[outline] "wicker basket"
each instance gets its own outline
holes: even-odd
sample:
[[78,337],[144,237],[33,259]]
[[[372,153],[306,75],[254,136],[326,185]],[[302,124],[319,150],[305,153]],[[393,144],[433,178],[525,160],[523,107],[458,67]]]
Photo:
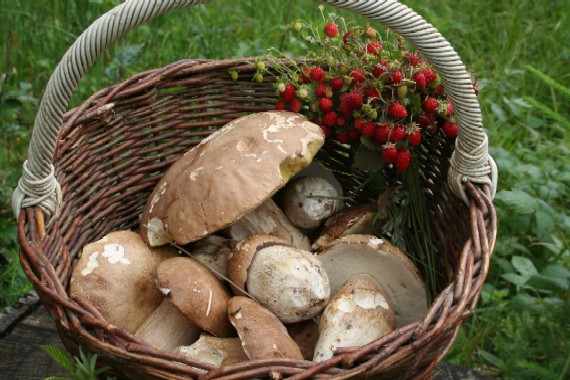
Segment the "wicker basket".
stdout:
[[[394,1],[332,0],[322,2],[355,11],[390,28],[416,46],[438,71],[457,115],[459,134],[453,154],[441,140],[433,139],[422,162],[427,178],[424,188],[437,239],[442,265],[451,268],[445,283],[423,320],[400,328],[389,335],[364,346],[344,350],[331,359],[320,363],[292,360],[255,360],[221,368],[154,349],[127,332],[108,323],[94,307],[81,299],[70,299],[66,290],[74,262],[84,245],[114,230],[136,228],[146,200],[160,176],[171,163],[215,129],[244,114],[273,108],[276,95],[270,83],[255,83],[248,79],[232,81],[227,72],[237,66],[241,77],[254,70],[240,59],[208,61],[186,60],[135,75],[124,82],[98,92],[80,106],[66,113],[67,104],[77,82],[103,49],[132,28],[172,9],[190,6],[205,1],[179,0],[141,0],[125,2],[104,15],[86,30],[71,47],[52,75],[40,106],[23,175],[14,194],[14,209],[18,219],[21,264],[36,290],[44,307],[51,313],[63,342],[70,352],[77,353],[79,346],[100,356],[101,363],[112,366],[117,374],[137,378],[181,379],[198,378],[342,378],[369,375],[390,379],[430,378],[436,366],[449,350],[463,320],[473,314],[487,271],[496,233],[496,219],[492,199],[496,185],[496,168],[487,151],[487,138],[483,130],[479,107],[469,75],[454,51],[435,29],[410,9]],[[350,159],[344,146],[329,141],[317,157],[321,162],[342,172],[350,170]],[[359,191],[361,174],[353,172],[339,178],[346,192],[357,198],[367,196],[366,192]]]

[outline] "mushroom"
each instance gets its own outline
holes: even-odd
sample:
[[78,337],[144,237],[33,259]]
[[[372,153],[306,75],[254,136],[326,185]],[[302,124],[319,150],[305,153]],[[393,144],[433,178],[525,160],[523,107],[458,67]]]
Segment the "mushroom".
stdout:
[[334,296],[323,312],[319,324],[319,337],[315,347],[313,361],[321,361],[331,358],[338,347],[360,346],[386,335],[395,329],[396,319],[392,305],[379,283],[373,278],[366,274],[359,274],[351,278]]
[[193,243],[190,248],[190,253],[191,257],[200,262],[210,269],[214,274],[218,274],[222,276],[227,276],[227,261],[231,252],[232,247],[234,243],[231,239],[227,239],[223,237],[215,235],[211,235]]
[[290,324],[285,324],[289,335],[297,344],[306,360],[311,360],[313,359],[315,347],[319,336],[318,323],[314,318],[307,320]]
[[258,244],[253,244],[247,239],[242,243],[238,243],[228,262],[228,277],[245,290],[261,304],[272,312],[284,323],[291,323],[313,318],[323,310],[330,296],[329,280],[320,262],[309,252],[300,250],[285,244],[276,244],[272,237],[267,237],[267,247],[262,244],[259,236],[254,236]]
[[363,273],[371,275],[382,287],[388,297],[392,301],[397,321],[397,326],[400,327],[422,319],[427,311],[427,298],[425,286],[418,270],[407,256],[397,248],[386,241],[371,235],[348,235],[323,246],[317,257],[322,263],[329,277],[332,296],[354,275]]
[[227,303],[230,298],[230,293],[208,268],[199,262],[189,257],[177,257],[166,260],[159,265],[157,270],[158,286],[161,290],[183,315],[204,330],[218,337],[229,337],[235,333],[227,317]]
[[172,240],[181,245],[200,239],[228,226],[269,198],[298,172],[308,166],[316,153],[324,143],[324,134],[319,126],[310,122],[302,115],[289,112],[269,111],[249,115],[236,119],[208,137],[178,160],[167,170],[156,186],[148,200],[141,219],[141,235],[152,246],[165,244]]
[[318,236],[311,247],[315,251],[319,249],[324,245],[338,238],[349,235],[356,234],[373,234],[377,229],[374,223],[378,211],[376,203],[363,203],[342,210],[328,218],[325,222]]
[[319,227],[324,220],[343,208],[342,192],[338,191],[335,186],[325,179],[313,176],[307,176],[299,178],[288,183],[283,190],[282,201],[283,211],[287,217],[296,227],[308,229],[313,229]]
[[191,345],[178,347],[173,351],[175,353],[192,358],[221,367],[226,366],[248,360],[248,358],[243,349],[240,338],[220,338],[212,336],[208,334],[202,334],[197,341]]
[[248,297],[237,296],[230,299],[228,306],[229,319],[237,331],[246,354],[251,360],[260,359],[285,358],[302,360],[303,357],[298,346],[288,334],[287,329],[275,315]]
[[240,218],[233,224],[226,229],[226,232],[232,240],[240,241],[251,235],[258,234],[268,234],[279,237],[287,241],[294,246],[300,249],[309,250],[311,245],[309,239],[294,225],[291,222],[283,212],[271,198],[269,198],[256,208]]
[[97,308],[109,323],[123,328],[130,333],[134,333],[163,301],[165,297],[156,286],[157,267],[162,261],[177,256],[176,250],[170,247],[150,248],[146,245],[138,233],[124,230],[112,232],[95,242],[88,244],[84,247],[71,275],[69,292],[71,297],[81,296]]

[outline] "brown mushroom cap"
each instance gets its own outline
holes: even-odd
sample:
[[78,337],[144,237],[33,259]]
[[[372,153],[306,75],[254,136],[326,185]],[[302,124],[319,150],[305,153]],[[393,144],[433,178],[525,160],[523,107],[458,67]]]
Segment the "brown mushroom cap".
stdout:
[[386,241],[371,235],[348,235],[324,246],[317,257],[322,262],[330,280],[331,294],[333,295],[352,277],[357,274],[364,273],[371,275],[382,287],[392,301],[397,319],[397,325],[400,327],[422,319],[427,311],[427,298],[425,286],[418,270],[407,256],[397,248]]
[[275,315],[248,297],[237,296],[230,299],[228,306],[229,319],[237,331],[242,343],[245,352],[250,359],[263,359],[280,358],[303,359],[300,349],[289,335],[286,328]]
[[227,303],[230,297],[230,293],[208,268],[199,262],[189,257],[177,257],[165,261],[159,265],[157,272],[158,276],[158,285],[161,290],[180,311],[185,316],[200,327],[216,336],[223,337],[231,336],[234,332],[227,317]]
[[156,286],[155,282],[158,265],[163,261],[177,255],[176,250],[170,247],[150,248],[146,245],[138,233],[131,231],[118,231],[110,233],[98,241],[86,245],[83,249],[81,255],[74,268],[70,282],[70,293],[71,297],[78,295],[84,298],[100,311],[109,323],[121,327],[133,334],[147,318],[163,301],[164,296]]
[[322,315],[319,324],[319,337],[315,347],[314,361],[326,360],[332,356],[336,348],[343,347],[360,346],[386,335],[395,329],[396,319],[392,305],[379,283],[368,274],[358,274],[348,280],[345,284],[335,295],[327,306]]
[[182,245],[197,240],[229,225],[246,213],[255,208],[277,191],[295,174],[310,164],[314,156],[324,143],[324,136],[321,128],[300,114],[276,111],[251,114],[234,120],[204,140],[172,165],[157,184],[146,205],[141,221],[141,235],[151,245],[165,244],[170,238]]

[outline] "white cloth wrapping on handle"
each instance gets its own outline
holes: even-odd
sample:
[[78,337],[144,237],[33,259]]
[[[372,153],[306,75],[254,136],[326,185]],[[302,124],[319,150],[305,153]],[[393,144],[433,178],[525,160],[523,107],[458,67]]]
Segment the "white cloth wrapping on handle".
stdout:
[[[135,27],[171,10],[208,2],[212,0],[129,0],[106,13],[93,23],[71,46],[58,65],[49,80],[36,118],[28,153],[28,159],[24,165],[23,175],[13,195],[12,204],[14,214],[18,217],[22,208],[38,205],[45,213],[47,227],[56,220],[62,207],[61,189],[55,177],[52,162],[60,126],[70,98],[78,82],[100,53],[109,45]],[[454,193],[468,203],[463,184],[466,181],[489,185],[494,195],[497,184],[497,167],[488,153],[487,137],[482,127],[482,118],[470,76],[453,48],[435,29],[411,9],[395,0],[313,0],[352,11],[390,28],[413,44],[436,69],[453,105],[459,128],[459,133],[448,176],[448,181]]]

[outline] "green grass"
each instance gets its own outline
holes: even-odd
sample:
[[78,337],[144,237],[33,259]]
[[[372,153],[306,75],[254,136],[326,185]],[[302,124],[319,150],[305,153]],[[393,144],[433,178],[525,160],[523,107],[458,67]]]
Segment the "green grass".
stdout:
[[[435,26],[452,44],[469,68],[477,74],[480,90],[479,96],[492,154],[499,166],[501,176],[496,204],[500,222],[498,239],[488,278],[477,312],[466,321],[447,360],[507,379],[564,379],[570,375],[570,203],[570,119],[568,90],[570,82],[569,17],[570,1],[494,0],[435,0],[431,1],[407,0],[405,2]],[[10,305],[30,287],[17,264],[14,226],[9,204],[10,193],[19,177],[38,100],[53,68],[75,38],[99,15],[118,2],[111,0],[81,2],[58,0],[35,2],[24,0],[0,0],[0,133],[2,144],[0,152],[0,285],[0,305]],[[218,0],[210,4],[173,12],[137,29],[121,42],[108,49],[81,82],[72,99],[75,106],[96,90],[141,70],[163,65],[182,58],[222,58],[257,55],[272,47],[297,55],[302,54],[302,45],[289,34],[289,22],[299,17],[309,20],[320,13],[310,1],[273,2],[230,0]]]

